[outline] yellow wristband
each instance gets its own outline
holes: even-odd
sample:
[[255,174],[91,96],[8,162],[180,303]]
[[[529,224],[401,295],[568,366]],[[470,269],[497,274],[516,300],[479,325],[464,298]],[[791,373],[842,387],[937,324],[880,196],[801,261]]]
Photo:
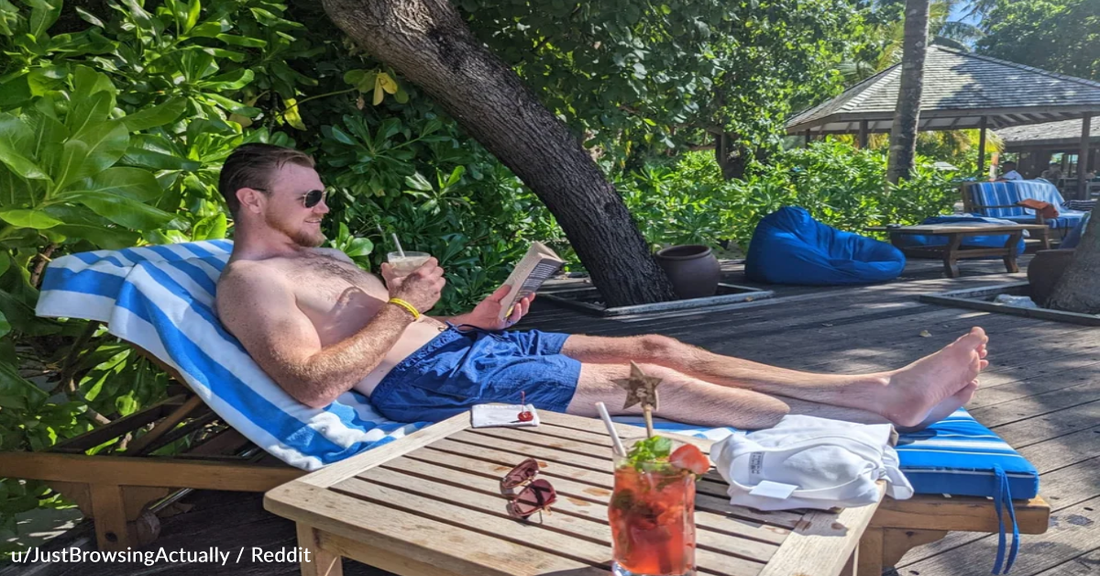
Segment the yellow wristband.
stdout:
[[413,305],[406,301],[398,298],[391,298],[387,302],[397,305],[412,314],[414,321],[419,319],[421,316],[421,314]]

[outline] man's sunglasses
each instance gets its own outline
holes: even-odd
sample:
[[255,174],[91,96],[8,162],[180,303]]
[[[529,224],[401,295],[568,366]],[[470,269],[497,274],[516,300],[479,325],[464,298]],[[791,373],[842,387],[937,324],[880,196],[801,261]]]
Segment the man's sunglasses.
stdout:
[[[503,477],[500,482],[501,492],[510,498],[507,508],[509,514],[514,517],[525,519],[534,514],[543,510],[550,511],[550,506],[556,502],[556,492],[549,482],[541,479],[533,480],[539,471],[539,464],[534,458],[527,458]],[[527,484],[518,494],[514,493],[514,488]]]
[[[307,192],[299,197],[305,208],[313,208],[327,197],[327,192],[323,190],[315,189]],[[266,193],[269,191],[262,188],[252,188],[255,190]]]

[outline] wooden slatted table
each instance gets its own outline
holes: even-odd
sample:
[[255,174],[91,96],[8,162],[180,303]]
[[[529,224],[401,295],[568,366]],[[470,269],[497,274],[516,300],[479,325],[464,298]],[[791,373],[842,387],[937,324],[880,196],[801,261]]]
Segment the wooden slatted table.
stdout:
[[[878,226],[865,228],[870,231],[888,232],[892,243],[907,256],[918,258],[943,258],[945,274],[948,278],[955,278],[960,275],[957,263],[958,259],[994,257],[998,256],[1002,258],[1009,273],[1019,272],[1016,250],[1025,230],[1040,232],[1048,230],[1047,225],[1027,224],[989,224],[973,225],[932,224],[908,226]],[[964,237],[974,236],[1001,235],[1006,233],[1008,237],[1003,247],[974,248],[960,246]],[[947,236],[946,245],[926,246],[906,246],[900,239],[905,235]]]
[[[310,562],[302,562],[302,575],[341,575],[343,556],[404,576],[496,575],[505,576],[556,574],[607,576],[611,557],[607,507],[613,484],[610,442],[601,421],[543,411],[539,428],[470,429],[468,413],[425,428],[407,437],[291,481],[266,493],[265,509],[297,522],[299,546],[310,550]],[[855,571],[857,545],[878,506],[868,506],[834,512],[761,512],[729,505],[725,484],[713,469],[696,485],[697,573],[720,576],[805,576],[849,574]],[[529,523],[508,517],[498,479],[527,456],[540,461],[540,476],[552,482],[559,496],[551,514],[535,515]],[[619,425],[625,445],[644,435],[644,429]],[[709,451],[710,441],[676,436]]]

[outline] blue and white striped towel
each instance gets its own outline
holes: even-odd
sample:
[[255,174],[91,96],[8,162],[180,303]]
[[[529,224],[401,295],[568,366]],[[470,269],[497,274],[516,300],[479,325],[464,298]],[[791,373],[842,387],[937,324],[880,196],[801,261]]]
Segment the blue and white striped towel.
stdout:
[[[254,443],[293,466],[313,470],[413,432],[426,424],[390,422],[373,410],[366,396],[350,391],[322,410],[306,407],[289,396],[258,367],[239,343],[217,320],[213,307],[216,281],[232,250],[232,242],[222,240],[73,254],[56,259],[47,269],[37,310],[40,316],[81,318],[104,321],[112,334],[140,346],[179,371],[190,387],[225,421]],[[992,432],[979,424],[964,409],[921,433],[904,434],[898,449],[902,468],[918,492],[992,496],[1001,480],[993,468],[999,465],[1015,498],[1032,498],[1037,492],[1037,474],[1031,464]],[[709,429],[659,420],[657,428],[719,440],[734,432],[730,427]],[[617,421],[642,426],[641,417],[615,417]]]

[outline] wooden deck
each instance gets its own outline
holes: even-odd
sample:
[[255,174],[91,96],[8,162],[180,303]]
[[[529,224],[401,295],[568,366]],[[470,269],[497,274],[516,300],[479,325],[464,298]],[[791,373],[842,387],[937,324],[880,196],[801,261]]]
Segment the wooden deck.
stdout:
[[[1049,532],[1025,537],[1012,575],[1075,576],[1100,573],[1100,354],[1100,329],[919,303],[918,294],[1019,280],[1022,275],[1007,275],[999,261],[963,262],[961,278],[944,279],[940,262],[913,261],[899,282],[858,288],[807,288],[775,287],[777,300],[730,309],[616,320],[597,319],[540,302],[520,327],[606,335],[661,333],[722,353],[796,369],[851,373],[896,367],[939,348],[975,324],[990,333],[990,367],[982,378],[982,388],[970,406],[973,414],[1016,447],[1042,472],[1041,492],[1054,508]],[[297,563],[254,563],[248,560],[249,548],[288,549],[296,544],[293,524],[263,511],[259,494],[197,493],[185,500],[195,506],[190,512],[164,520],[161,537],[151,548],[202,550],[214,545],[235,552],[244,545],[244,561],[224,567],[215,564],[97,565],[54,564],[0,568],[0,576],[23,575],[243,574],[268,576],[298,574]],[[989,574],[997,545],[997,536],[954,534],[939,542],[912,550],[896,567],[901,576],[952,576]],[[50,542],[45,549],[94,546],[94,536],[84,525]],[[346,561],[347,574],[377,574],[363,565]],[[737,265],[729,265],[726,281],[744,283]]]

